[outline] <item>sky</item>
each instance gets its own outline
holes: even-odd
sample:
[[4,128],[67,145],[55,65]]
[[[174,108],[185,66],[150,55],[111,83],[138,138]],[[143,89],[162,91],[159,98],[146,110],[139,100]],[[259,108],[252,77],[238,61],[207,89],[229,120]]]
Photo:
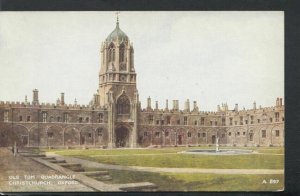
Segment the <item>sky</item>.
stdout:
[[[201,111],[215,111],[220,103],[227,103],[231,110],[237,102],[239,107],[252,108],[253,101],[262,106],[274,106],[276,98],[284,96],[284,12],[262,11],[205,12],[201,11],[177,12],[123,12],[119,13],[120,27],[128,36],[134,47],[135,68],[137,75],[137,86],[142,107],[146,107],[146,100],[150,95],[153,108],[157,100],[160,108],[165,108],[165,100],[169,99],[169,108],[172,107],[172,100],[179,100],[179,108],[183,109],[185,100],[189,99],[191,103],[196,100]],[[113,30],[116,24],[116,12],[0,12],[0,101],[25,101],[25,94],[32,101],[32,89],[39,89],[39,102],[46,102],[55,103],[61,92],[65,92],[65,102],[73,105],[75,97],[79,104],[88,104],[98,87],[98,75],[100,68],[100,45]]]

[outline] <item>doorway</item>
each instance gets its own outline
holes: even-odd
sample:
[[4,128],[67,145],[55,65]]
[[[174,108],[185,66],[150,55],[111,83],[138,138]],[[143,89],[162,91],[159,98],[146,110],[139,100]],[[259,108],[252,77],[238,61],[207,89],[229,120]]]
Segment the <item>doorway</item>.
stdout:
[[115,140],[116,138],[115,143],[116,141],[115,146],[118,148],[129,147],[129,130],[125,127],[121,127],[117,129],[116,129],[115,133],[116,137]]
[[215,144],[216,142],[216,136],[214,134],[212,137],[212,144]]
[[178,145],[182,145],[182,135],[178,135]]

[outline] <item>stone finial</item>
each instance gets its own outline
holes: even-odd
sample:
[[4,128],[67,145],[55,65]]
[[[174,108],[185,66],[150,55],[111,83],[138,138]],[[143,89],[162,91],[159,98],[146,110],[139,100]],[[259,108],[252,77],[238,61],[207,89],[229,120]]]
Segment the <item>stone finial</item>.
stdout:
[[168,110],[168,99],[166,99],[166,104],[165,109]]
[[39,90],[35,89],[33,91],[33,99],[32,104],[34,105],[38,105],[39,104],[39,100],[38,91]]
[[61,96],[61,105],[65,105],[64,93],[62,91]]
[[158,110],[158,101],[155,101],[155,109]]
[[253,109],[256,110],[256,101],[254,101],[253,105]]

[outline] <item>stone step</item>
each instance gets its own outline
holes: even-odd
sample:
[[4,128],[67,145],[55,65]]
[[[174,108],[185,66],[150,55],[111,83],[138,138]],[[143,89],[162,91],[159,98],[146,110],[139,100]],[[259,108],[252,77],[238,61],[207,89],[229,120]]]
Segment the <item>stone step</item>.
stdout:
[[107,175],[110,173],[107,171],[87,171],[85,172],[81,172],[81,174],[83,174],[87,176],[96,176]]
[[73,163],[63,163],[59,164],[60,166],[69,168],[70,167],[81,167],[81,164]]
[[54,163],[66,163],[66,161],[64,160],[57,160],[53,159],[55,160],[48,160],[49,162]]
[[25,154],[22,156],[27,157],[46,157],[46,155],[42,154]]
[[124,184],[120,185],[120,189],[124,191],[156,191],[158,187],[154,184],[149,182],[143,182],[139,183],[132,183]]
[[41,159],[46,160],[50,160],[48,161],[53,160],[57,160],[53,157],[44,157]]
[[75,172],[84,172],[85,171],[84,168],[80,167],[69,167],[71,168],[67,168]]
[[108,181],[112,180],[112,177],[109,175],[101,175],[99,176],[95,177],[97,176],[93,177],[93,178],[99,181]]

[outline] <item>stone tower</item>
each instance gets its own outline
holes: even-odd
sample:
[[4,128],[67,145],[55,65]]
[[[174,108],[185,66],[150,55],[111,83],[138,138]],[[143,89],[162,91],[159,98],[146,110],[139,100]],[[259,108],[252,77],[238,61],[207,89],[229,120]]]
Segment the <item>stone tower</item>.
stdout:
[[101,66],[99,76],[99,87],[98,91],[99,95],[99,105],[108,108],[108,119],[109,147],[136,147],[136,138],[137,110],[139,105],[138,94],[136,87],[136,75],[134,67],[134,52],[132,44],[127,36],[120,28],[118,18],[117,19],[116,26],[112,33],[111,32],[101,46]]

